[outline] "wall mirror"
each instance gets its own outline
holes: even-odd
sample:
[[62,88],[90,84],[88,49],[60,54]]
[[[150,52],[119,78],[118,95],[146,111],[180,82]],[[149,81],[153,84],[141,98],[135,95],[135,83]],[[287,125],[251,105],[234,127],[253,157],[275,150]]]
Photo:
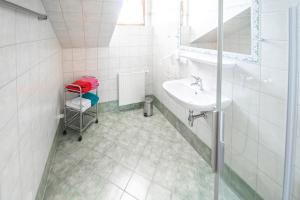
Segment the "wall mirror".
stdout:
[[[246,60],[254,62],[258,62],[259,54],[259,5],[258,0],[224,0],[224,12],[223,16],[224,30],[224,48],[225,56],[235,58],[241,60]],[[180,0],[180,49],[187,50],[199,51],[212,54],[216,54],[217,46],[218,12],[218,1],[216,0],[209,1],[205,0]]]

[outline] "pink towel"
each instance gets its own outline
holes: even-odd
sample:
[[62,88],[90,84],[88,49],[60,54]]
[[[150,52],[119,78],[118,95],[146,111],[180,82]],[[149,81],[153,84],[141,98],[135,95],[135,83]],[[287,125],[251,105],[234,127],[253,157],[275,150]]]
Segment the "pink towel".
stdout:
[[99,86],[99,82],[97,78],[92,76],[84,76],[80,78],[80,80],[91,83],[92,88],[94,89],[98,87]]

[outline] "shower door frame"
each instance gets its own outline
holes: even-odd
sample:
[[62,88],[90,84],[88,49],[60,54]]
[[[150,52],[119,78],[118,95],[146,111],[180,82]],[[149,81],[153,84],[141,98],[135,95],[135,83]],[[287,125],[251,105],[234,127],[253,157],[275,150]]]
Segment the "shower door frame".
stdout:
[[[298,14],[299,12],[297,4],[293,6],[289,7],[289,43],[288,86],[287,106],[286,135],[284,169],[282,200],[292,200],[294,167],[295,153],[295,141],[297,129],[298,104],[299,88],[299,65],[297,56],[298,54]],[[224,0],[218,0],[218,38],[217,42],[218,46],[217,51],[217,87],[216,100],[217,105],[215,114],[216,126],[216,132],[212,138],[212,168],[215,173],[215,177],[214,200],[219,200],[220,194],[221,176],[224,169],[225,146],[224,143],[224,115],[221,104],[222,98],[222,76],[223,54],[224,25],[223,22]]]
[[293,200],[293,187],[294,175],[296,140],[297,135],[298,109],[299,84],[298,53],[298,6],[291,6],[289,9],[289,45],[288,84],[287,110],[286,135],[285,151],[284,172],[282,200]]
[[224,156],[225,158],[224,149],[224,132],[223,127],[224,129],[223,119],[224,115],[223,115],[221,103],[222,97],[222,76],[223,54],[223,43],[224,35],[223,12],[223,0],[218,0],[218,18],[217,41],[217,77],[216,108],[216,132],[212,139],[213,143],[212,148],[213,146],[212,153],[212,168],[215,173],[214,192],[214,200],[219,200],[221,179],[221,174],[224,169]]

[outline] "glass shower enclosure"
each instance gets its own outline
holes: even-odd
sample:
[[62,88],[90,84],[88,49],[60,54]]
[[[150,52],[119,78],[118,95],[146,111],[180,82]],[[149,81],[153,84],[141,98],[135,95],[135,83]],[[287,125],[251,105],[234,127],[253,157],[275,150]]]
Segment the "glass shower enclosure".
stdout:
[[[223,18],[231,11],[225,6],[229,0],[219,0],[218,52],[217,89],[217,122],[218,134],[214,136],[216,141],[214,149],[216,178],[215,199],[225,199],[228,185],[234,191],[240,199],[255,200],[259,199],[274,200],[300,200],[300,160],[299,156],[300,136],[297,137],[297,126],[298,122],[297,115],[299,108],[299,69],[297,57],[300,55],[298,51],[299,22],[298,17],[298,1],[278,0],[253,0],[257,8],[243,14],[237,23],[242,27],[246,21],[242,21],[251,14],[251,31],[244,29],[238,33],[234,33],[230,39],[230,44],[244,37],[248,34],[252,34],[252,57],[255,53],[257,57],[250,59],[238,59],[234,67],[227,67],[223,64],[228,58],[227,48],[228,38],[223,36],[227,33],[226,27],[229,21]],[[232,99],[232,105],[226,108],[221,105],[224,97]],[[258,34],[257,41],[257,46],[253,49],[253,34]],[[255,22],[259,31],[255,33],[253,29]],[[258,18],[253,17],[258,8],[259,9]],[[250,44],[246,43],[244,47]]]

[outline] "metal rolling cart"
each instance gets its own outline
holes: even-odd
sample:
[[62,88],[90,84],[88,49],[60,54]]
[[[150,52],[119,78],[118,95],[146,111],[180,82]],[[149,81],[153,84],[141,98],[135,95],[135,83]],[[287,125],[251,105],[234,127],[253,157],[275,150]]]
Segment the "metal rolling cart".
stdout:
[[[79,132],[78,142],[82,140],[82,133],[93,123],[98,123],[98,102],[93,106],[90,107],[85,110],[83,110],[83,105],[82,103],[83,97],[82,97],[85,93],[82,92],[82,88],[80,86],[73,84],[68,84],[68,85],[79,89],[77,90],[70,89],[65,87],[64,90],[64,128],[63,135],[67,135],[67,129],[71,129]],[[74,109],[74,108],[67,105],[67,93],[77,94],[77,97],[81,98],[80,99],[80,109]],[[94,92],[98,97],[98,87],[97,87],[95,88],[88,92]]]

